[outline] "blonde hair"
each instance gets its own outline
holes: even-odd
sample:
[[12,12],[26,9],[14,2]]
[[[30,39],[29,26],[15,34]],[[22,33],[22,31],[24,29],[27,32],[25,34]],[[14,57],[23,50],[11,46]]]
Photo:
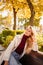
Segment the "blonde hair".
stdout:
[[35,37],[35,30],[32,26],[28,26],[28,29],[29,27],[32,31],[31,32],[31,36],[27,39],[26,43],[27,43],[26,51],[29,49],[27,48],[32,48],[33,42],[34,41],[33,36]]

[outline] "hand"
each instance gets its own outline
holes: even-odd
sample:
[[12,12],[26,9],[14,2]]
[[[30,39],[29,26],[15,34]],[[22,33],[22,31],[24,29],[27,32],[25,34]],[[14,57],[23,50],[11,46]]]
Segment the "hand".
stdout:
[[5,61],[4,65],[8,65],[8,61]]
[[28,48],[25,53],[28,54],[31,52],[32,48]]

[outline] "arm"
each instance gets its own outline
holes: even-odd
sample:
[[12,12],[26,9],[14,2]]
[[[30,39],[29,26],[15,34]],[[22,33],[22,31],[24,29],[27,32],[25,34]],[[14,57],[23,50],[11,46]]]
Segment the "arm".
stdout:
[[5,64],[3,65],[7,65],[12,51],[12,49],[16,47],[15,44],[16,46],[16,38],[18,37],[15,37],[8,47],[5,51],[3,57],[4,62],[5,60]]
[[43,52],[42,52],[38,50],[37,52],[42,55],[43,55]]
[[33,42],[32,42],[30,37],[27,41],[27,47],[26,52],[28,55],[31,51],[33,46]]

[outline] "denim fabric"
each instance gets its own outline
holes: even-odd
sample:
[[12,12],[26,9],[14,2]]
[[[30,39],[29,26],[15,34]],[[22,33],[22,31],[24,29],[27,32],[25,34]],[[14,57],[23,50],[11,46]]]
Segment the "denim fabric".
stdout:
[[23,65],[19,62],[20,56],[18,53],[14,52],[13,52],[10,57],[9,61],[9,65]]

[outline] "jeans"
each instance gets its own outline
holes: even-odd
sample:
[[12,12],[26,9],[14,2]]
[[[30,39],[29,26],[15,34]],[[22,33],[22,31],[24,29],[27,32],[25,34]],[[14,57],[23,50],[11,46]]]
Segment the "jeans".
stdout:
[[10,57],[9,61],[9,65],[23,65],[19,62],[20,58],[20,55],[18,54],[19,53],[13,52]]

